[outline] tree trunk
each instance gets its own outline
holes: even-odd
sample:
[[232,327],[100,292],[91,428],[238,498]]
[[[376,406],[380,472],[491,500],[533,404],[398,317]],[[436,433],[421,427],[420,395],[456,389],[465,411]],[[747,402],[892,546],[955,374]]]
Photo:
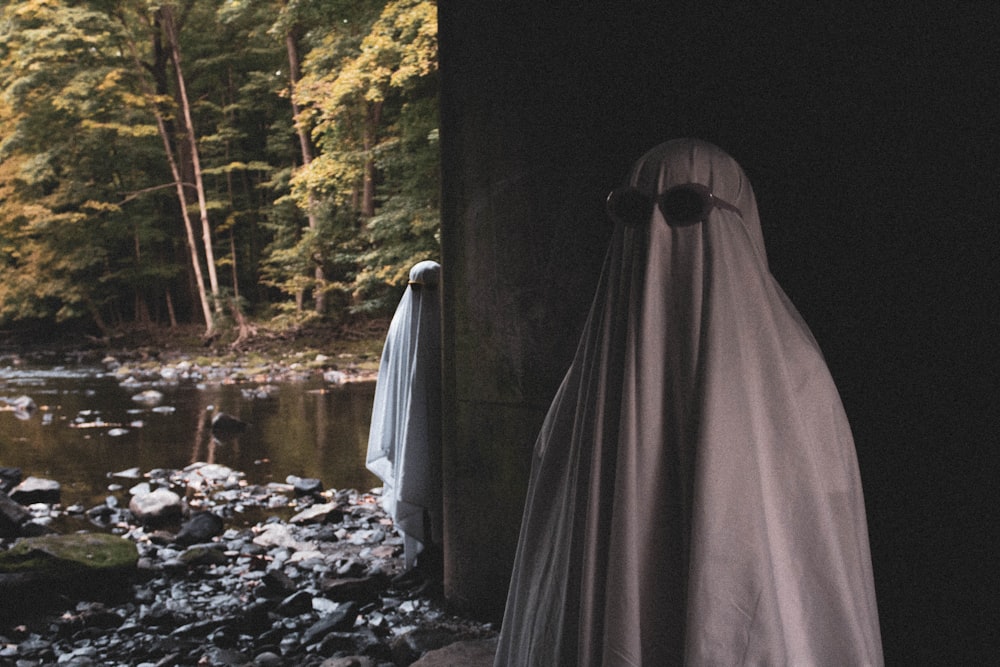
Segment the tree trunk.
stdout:
[[[300,110],[295,97],[295,90],[300,73],[297,42],[293,27],[286,34],[286,47],[289,65],[289,83],[293,117],[300,145],[303,166],[308,166],[312,160],[312,150],[308,134],[305,127],[299,122]],[[322,263],[323,257],[317,257],[317,265],[314,272],[316,287],[314,294],[316,312],[322,315],[326,309],[326,298],[324,290],[325,277]],[[317,225],[314,210],[314,200],[310,194],[306,210],[309,228],[315,232]]]
[[111,331],[101,315],[100,311],[95,302],[91,299],[87,297],[86,302],[87,307],[90,312],[94,322],[100,332],[102,337],[106,340],[110,340],[111,336]]
[[235,241],[235,237],[232,227],[229,231],[230,240],[231,264],[231,270],[233,289],[233,301],[238,305],[240,297],[238,278],[237,251]]
[[178,325],[170,290],[168,288],[165,293],[167,310],[169,319],[169,325],[171,329],[176,329]]
[[182,114],[186,128],[190,153],[190,157],[202,228],[203,245],[210,283],[214,308],[217,313],[221,312],[220,293],[214,256],[211,227],[209,219],[195,131],[182,68],[180,48],[175,28],[172,9],[169,5],[163,5],[160,10],[162,14],[164,27],[168,41],[174,66]]
[[[181,173],[175,157],[166,122],[155,101],[157,96],[155,90],[151,89],[145,79],[140,77],[146,94],[152,102],[151,106],[164,147],[166,157],[172,175],[186,234],[186,243],[206,326],[205,337],[211,336],[214,332],[214,319],[207,296],[193,229],[190,218],[187,213],[187,205]],[[138,72],[148,71],[143,65],[133,41],[128,39],[127,43]],[[159,41],[154,32],[154,47],[158,47]],[[154,78],[158,76],[154,68],[153,74]],[[163,61],[158,58],[158,63]]]
[[[138,284],[134,288],[134,311],[133,316],[136,322],[145,326],[148,328],[150,324],[150,314],[143,290]],[[142,253],[140,236],[137,227],[133,233],[134,255],[135,264],[137,268],[142,266]]]

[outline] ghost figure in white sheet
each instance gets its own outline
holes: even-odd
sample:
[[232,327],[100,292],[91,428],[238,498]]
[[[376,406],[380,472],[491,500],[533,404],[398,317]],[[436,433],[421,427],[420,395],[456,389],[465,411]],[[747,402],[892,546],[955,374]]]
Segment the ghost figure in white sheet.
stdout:
[[615,227],[593,304],[573,361],[553,401],[536,444],[520,536],[495,665],[515,667],[561,667],[703,665],[767,665],[797,667],[857,667],[883,664],[864,502],[852,434],[838,394],[815,339],[769,271],[754,193],[741,167],[717,146],[686,138],[659,145],[635,163],[627,187],[613,193],[608,204]]
[[373,406],[366,465],[383,483],[382,504],[404,537],[404,557],[407,570],[413,568],[418,555],[429,544],[441,544],[441,416],[440,265],[433,261],[423,261],[411,267],[409,283],[391,322],[381,358]]

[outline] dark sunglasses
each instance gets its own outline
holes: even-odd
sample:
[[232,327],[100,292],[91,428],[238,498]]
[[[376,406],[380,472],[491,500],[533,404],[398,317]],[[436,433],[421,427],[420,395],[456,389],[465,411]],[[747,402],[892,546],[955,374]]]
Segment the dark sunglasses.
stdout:
[[683,226],[705,221],[713,208],[730,210],[742,216],[741,211],[733,205],[715,196],[708,187],[698,183],[686,183],[669,188],[659,195],[654,202],[648,195],[633,187],[616,188],[609,194],[606,204],[608,215],[614,221],[629,225],[645,224],[652,214],[654,205],[658,207],[668,224],[675,226]]

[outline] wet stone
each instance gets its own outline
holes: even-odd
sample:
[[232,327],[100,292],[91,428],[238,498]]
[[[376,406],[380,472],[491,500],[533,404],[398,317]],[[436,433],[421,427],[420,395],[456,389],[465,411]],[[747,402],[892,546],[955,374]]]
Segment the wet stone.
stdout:
[[306,496],[316,496],[323,492],[323,485],[321,480],[313,478],[301,478],[294,476],[290,476],[286,481],[293,486],[295,495],[299,497]]
[[20,468],[0,467],[0,493],[8,493],[22,481],[22,471]]
[[353,626],[358,615],[357,605],[353,603],[346,603],[333,612],[322,618],[307,629],[302,638],[302,643],[307,646],[321,640],[330,632],[348,630]]
[[176,537],[176,542],[180,544],[191,545],[206,542],[217,536],[222,534],[224,526],[223,519],[217,515],[207,511],[196,513],[182,525]]
[[[320,667],[381,667],[382,663],[378,663],[368,656],[349,656],[345,657],[331,658],[321,663]],[[391,665],[394,663],[387,663]]]
[[264,585],[263,593],[272,595],[276,597],[291,594],[296,588],[296,583],[287,574],[280,570],[272,570],[265,573],[262,578],[262,582]]
[[249,424],[233,416],[226,413],[221,412],[214,415],[211,422],[211,428],[214,435],[221,436],[228,436],[237,434],[243,432],[248,428]]
[[352,600],[360,602],[373,601],[378,598],[379,592],[386,588],[387,582],[385,575],[379,574],[375,576],[351,578],[332,578],[324,577],[320,583],[321,590],[326,597],[334,601],[347,601]]
[[[174,492],[198,503],[177,534],[140,520],[128,510],[106,503],[79,516],[82,529],[101,520],[106,530],[117,530],[138,549],[137,573],[125,598],[98,603],[84,600],[68,610],[39,613],[0,622],[0,664],[50,665],[265,665],[385,667],[405,663],[394,660],[394,653],[404,653],[410,662],[450,641],[494,637],[492,626],[450,616],[436,600],[393,580],[402,571],[401,540],[373,495],[350,490],[327,490],[313,496],[297,496],[293,485],[246,486],[242,473],[215,464],[197,463],[183,470],[128,471],[133,479],[145,477],[151,487]],[[316,508],[310,519],[297,524],[275,515],[255,525],[240,527],[231,520],[236,507],[294,507],[285,517]],[[205,520],[208,530],[194,538],[193,525]],[[176,520],[186,511],[181,501]]]
[[404,664],[408,665],[420,658],[426,652],[446,646],[452,643],[456,640],[454,633],[444,629],[436,628],[419,628],[405,633],[392,642],[392,655],[397,664]]
[[255,656],[253,662],[256,667],[280,667],[284,664],[282,657],[272,651],[263,651]]
[[447,646],[429,651],[418,660],[412,664],[412,667],[443,667],[457,665],[465,667],[492,667],[497,645],[496,638],[460,641],[452,643]]
[[56,481],[29,476],[12,489],[9,494],[11,499],[25,506],[37,503],[48,504],[58,504],[61,499],[61,485]]
[[180,554],[179,560],[189,566],[199,566],[220,565],[228,563],[228,558],[223,550],[223,545],[212,544],[208,545],[192,545]]
[[286,616],[294,616],[306,613],[313,609],[313,595],[305,591],[299,591],[290,595],[281,601],[276,610],[279,614]]
[[20,504],[9,498],[4,494],[0,494],[0,538],[10,538],[22,535],[24,526],[32,519],[31,513]]
[[182,512],[182,502],[180,496],[176,493],[167,489],[160,488],[147,493],[133,496],[129,504],[129,509],[141,523],[154,524],[172,520],[179,518]]
[[343,520],[343,513],[336,503],[322,503],[313,505],[301,511],[292,517],[289,521],[294,524],[326,523],[327,522],[339,522]]
[[23,420],[27,420],[38,411],[38,406],[32,398],[25,395],[12,398],[4,398],[0,400],[7,405],[9,410],[12,410],[17,418]]

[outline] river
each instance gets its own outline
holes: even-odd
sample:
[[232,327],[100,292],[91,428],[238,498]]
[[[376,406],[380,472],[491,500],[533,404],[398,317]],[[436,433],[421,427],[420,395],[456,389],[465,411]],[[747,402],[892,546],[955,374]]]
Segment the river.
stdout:
[[[289,475],[322,479],[325,488],[367,490],[381,483],[363,467],[374,392],[374,382],[329,383],[319,373],[289,382],[207,382],[190,379],[153,384],[163,399],[149,404],[133,399],[149,386],[125,384],[121,376],[100,366],[44,366],[0,365],[0,407],[20,396],[30,397],[39,408],[28,416],[11,409],[0,409],[0,467],[21,468],[23,475],[54,479],[62,484],[62,504],[91,506],[104,502],[113,484],[131,485],[111,474],[137,468],[142,473],[158,468],[177,469],[199,461],[225,465],[245,473],[250,483],[284,482]],[[210,422],[213,411],[223,411],[249,424],[246,430],[230,439],[213,438]]]

